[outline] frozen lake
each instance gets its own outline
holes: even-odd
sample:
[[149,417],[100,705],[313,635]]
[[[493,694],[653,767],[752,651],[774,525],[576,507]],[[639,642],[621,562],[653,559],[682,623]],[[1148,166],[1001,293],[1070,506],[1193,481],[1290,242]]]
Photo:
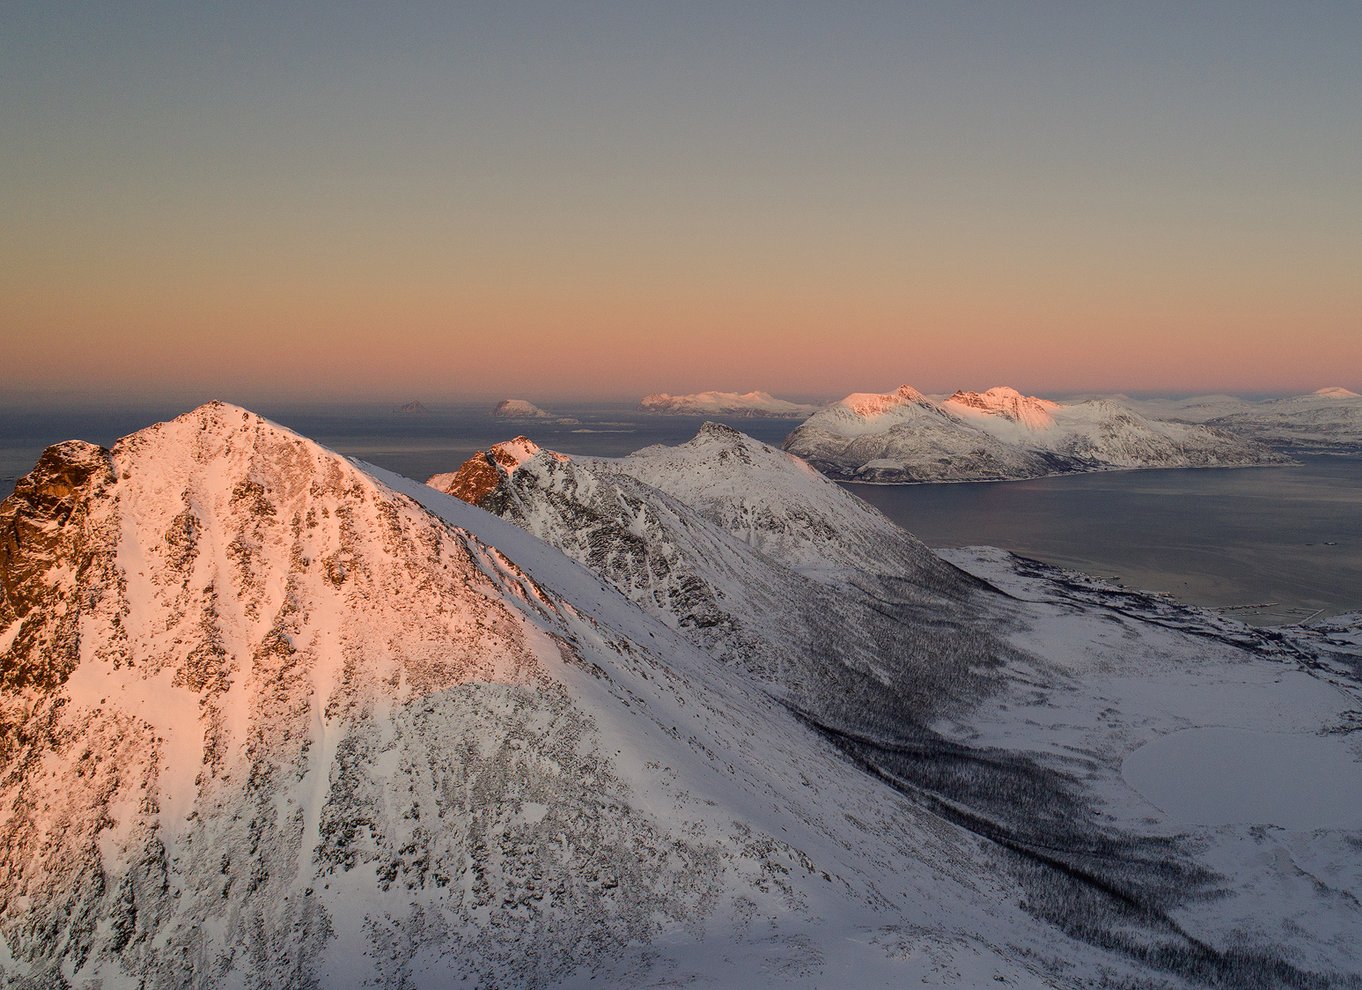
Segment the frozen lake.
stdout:
[[1200,825],[1263,824],[1301,831],[1332,827],[1362,827],[1362,741],[1350,736],[1270,733],[1223,727],[1192,728],[1160,737],[1131,752],[1122,765],[1122,776],[1130,786],[1177,821]]

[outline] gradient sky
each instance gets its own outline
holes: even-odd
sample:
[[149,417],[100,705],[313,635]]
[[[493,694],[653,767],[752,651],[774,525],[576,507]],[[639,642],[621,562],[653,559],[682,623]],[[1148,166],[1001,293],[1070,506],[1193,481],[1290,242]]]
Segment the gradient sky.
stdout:
[[647,391],[735,388],[824,396],[912,383],[930,391],[1008,383],[1029,390],[1296,390],[1362,382],[1362,3],[793,3],[69,4],[12,2],[0,11],[0,346],[7,359],[0,391],[418,398],[635,397]]

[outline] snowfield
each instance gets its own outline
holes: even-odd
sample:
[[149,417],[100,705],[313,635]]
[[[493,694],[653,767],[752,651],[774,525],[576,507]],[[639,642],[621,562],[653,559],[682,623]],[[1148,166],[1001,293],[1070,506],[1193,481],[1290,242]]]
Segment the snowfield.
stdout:
[[1255,732],[1243,729],[1215,726],[1182,730],[1150,741],[1131,753],[1122,765],[1122,774],[1129,784],[1175,819],[1192,825],[1269,825],[1296,831],[1341,827],[1362,830],[1362,740],[1349,740],[1346,736]]
[[[1362,724],[1362,627],[1350,619],[1268,631],[983,548],[939,556],[796,458],[723,427],[706,426],[692,442],[610,460],[561,458],[522,438],[483,457],[463,499],[334,453],[236,407],[215,403],[102,448],[76,442],[51,447],[0,512],[0,987],[183,987],[719,986],[1348,987],[1362,986],[1362,836],[1354,819],[1312,814],[1308,829],[1283,827],[1269,802],[1210,818],[1168,798],[1195,790],[1195,775],[1157,792],[1145,771],[1193,767],[1179,750],[1209,730],[1253,733],[1284,771],[1302,754],[1346,779]],[[1227,773],[1201,796],[1224,808],[1243,795]]]

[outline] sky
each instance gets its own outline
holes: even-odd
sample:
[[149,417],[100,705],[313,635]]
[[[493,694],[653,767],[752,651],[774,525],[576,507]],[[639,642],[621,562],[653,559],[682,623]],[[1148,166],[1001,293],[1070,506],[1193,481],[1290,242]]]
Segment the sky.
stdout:
[[647,392],[759,388],[797,398],[913,385],[933,392],[1008,384],[1030,391],[1299,391],[1335,383],[1362,390],[1362,9],[1356,2],[1046,3],[665,2],[86,4],[9,2],[0,13],[0,346],[7,359],[0,394],[342,398],[634,398]]

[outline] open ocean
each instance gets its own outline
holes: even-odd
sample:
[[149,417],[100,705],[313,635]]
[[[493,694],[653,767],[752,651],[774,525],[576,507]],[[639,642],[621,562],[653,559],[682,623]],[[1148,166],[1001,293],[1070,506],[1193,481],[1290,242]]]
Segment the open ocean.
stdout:
[[[912,486],[845,486],[933,546],[992,545],[1203,605],[1228,608],[1249,622],[1282,623],[1362,608],[1362,456],[1307,456],[1298,466],[1246,469],[1115,472],[1018,482]],[[703,418],[647,416],[624,404],[553,407],[553,412],[578,422],[500,420],[491,416],[487,405],[431,406],[428,413],[405,414],[377,405],[332,407],[255,404],[261,414],[335,450],[417,479],[454,469],[473,452],[522,432],[548,448],[571,454],[615,456],[655,443],[679,444],[695,434]],[[59,410],[24,408],[0,411],[0,497],[7,495],[48,444],[73,437],[104,444],[184,409],[148,407]],[[729,425],[775,445],[797,424],[793,420],[733,419]]]

